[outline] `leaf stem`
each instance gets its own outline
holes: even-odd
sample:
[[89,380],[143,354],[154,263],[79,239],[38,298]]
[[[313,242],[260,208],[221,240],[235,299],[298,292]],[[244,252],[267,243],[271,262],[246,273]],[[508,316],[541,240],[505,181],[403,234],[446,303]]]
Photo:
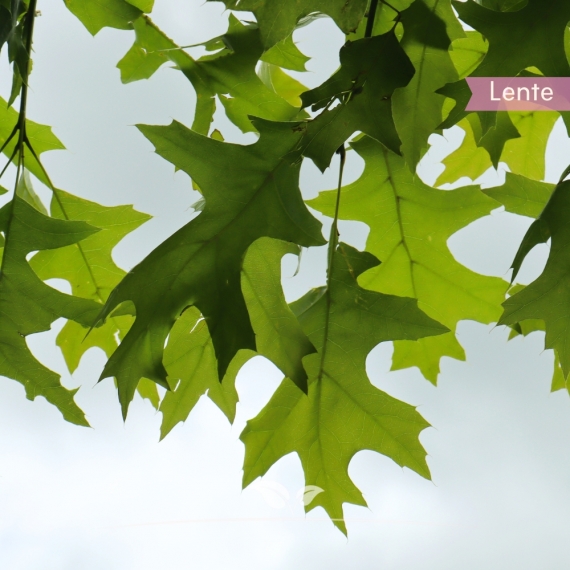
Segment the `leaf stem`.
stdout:
[[342,183],[343,176],[346,159],[346,152],[344,144],[336,151],[340,156],[340,161],[338,185],[334,217],[330,234],[328,250],[327,277],[327,289],[325,295],[327,308],[325,315],[325,322],[323,332],[323,345],[321,351],[321,358],[317,380],[321,380],[324,368],[330,319],[331,297],[331,285],[333,270],[335,254],[338,244],[339,233],[338,230],[338,223]]
[[379,0],[372,0],[370,6],[367,17],[367,22],[364,37],[368,38],[372,36],[374,24],[375,19],[378,6]]

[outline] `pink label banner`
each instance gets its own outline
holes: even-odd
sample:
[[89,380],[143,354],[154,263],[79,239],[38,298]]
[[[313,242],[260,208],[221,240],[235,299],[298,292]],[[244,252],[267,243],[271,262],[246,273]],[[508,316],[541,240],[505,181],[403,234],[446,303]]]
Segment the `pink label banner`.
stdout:
[[466,80],[472,92],[472,96],[466,108],[466,111],[570,111],[570,77],[470,77]]

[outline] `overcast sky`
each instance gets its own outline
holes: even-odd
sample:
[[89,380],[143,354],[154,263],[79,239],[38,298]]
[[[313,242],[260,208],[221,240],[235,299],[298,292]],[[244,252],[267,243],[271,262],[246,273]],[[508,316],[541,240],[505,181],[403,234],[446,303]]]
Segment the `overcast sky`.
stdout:
[[[58,412],[43,401],[27,402],[20,384],[0,378],[0,568],[10,570],[200,570],[223,569],[274,570],[304,569],[463,570],[555,570],[570,565],[567,537],[570,520],[570,399],[566,393],[549,394],[553,354],[544,350],[542,333],[507,343],[507,331],[465,321],[458,329],[468,363],[444,359],[437,389],[412,370],[389,373],[391,347],[379,346],[368,358],[368,372],[375,385],[416,406],[433,426],[421,435],[433,476],[432,483],[372,452],[360,452],[350,464],[350,474],[367,499],[370,509],[346,506],[348,541],[318,508],[305,517],[296,495],[304,483],[298,457],[289,455],[251,488],[240,490],[243,447],[238,437],[247,419],[256,415],[279,383],[281,374],[271,365],[258,359],[247,364],[237,382],[241,399],[234,427],[207,399],[202,399],[187,422],[158,443],[160,415],[137,396],[123,425],[112,380],[95,385],[105,360],[100,350],[91,350],[71,378],[53,341],[61,325],[28,340],[40,360],[61,374],[67,387],[81,387],[76,398],[94,429],[84,429],[65,423]],[[51,125],[69,150],[49,153],[43,158],[55,184],[72,193],[110,205],[129,203],[155,217],[115,249],[116,261],[127,270],[190,218],[196,197],[184,172],[176,174],[132,125],[137,123],[166,124],[174,118],[190,126],[195,99],[191,86],[180,73],[164,67],[149,81],[122,86],[116,64],[134,41],[131,32],[104,30],[94,39],[60,2],[40,0],[29,110],[31,119]],[[504,277],[529,221],[498,211],[455,235],[449,242],[457,258],[476,271]],[[191,45],[226,31],[220,4],[195,0],[158,0],[153,18],[175,41]],[[328,20],[322,19],[297,33],[301,49],[315,58],[305,82],[315,86],[335,69],[342,36]],[[323,249],[304,256],[299,276],[284,279],[289,299],[324,281]],[[548,178],[553,181],[570,159],[570,144],[559,124],[548,151]],[[436,160],[460,141],[454,131],[437,138],[435,151],[422,167],[422,177],[433,182],[441,169]],[[309,163],[303,167],[303,191],[308,197],[334,185],[335,171],[322,175]],[[547,251],[543,246],[531,254],[520,280],[528,282],[540,272]],[[367,229],[358,224],[342,224],[343,240],[363,247]],[[222,118],[217,118],[225,136],[233,142],[251,142]],[[363,167],[352,155],[346,178],[356,179]],[[6,96],[9,77],[4,54],[2,66],[2,94]],[[295,270],[292,258],[284,264],[288,276]],[[499,180],[490,174],[487,183]]]

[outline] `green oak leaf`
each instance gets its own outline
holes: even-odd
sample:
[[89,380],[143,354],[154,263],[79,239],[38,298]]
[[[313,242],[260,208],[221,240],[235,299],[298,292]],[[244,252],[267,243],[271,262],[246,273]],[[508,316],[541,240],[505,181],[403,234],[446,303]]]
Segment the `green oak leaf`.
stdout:
[[134,6],[143,12],[148,13],[152,11],[154,4],[154,0],[126,0],[128,3]]
[[5,2],[3,6],[0,6],[0,50],[6,42],[8,49],[8,59],[13,69],[13,78],[11,91],[7,106],[11,106],[20,93],[22,86],[27,80],[32,64],[29,51],[26,45],[26,39],[29,34],[29,27],[33,24],[33,20],[28,13],[28,1],[20,0],[11,0]]
[[486,37],[489,42],[489,51],[478,68],[472,72],[471,76],[488,77],[517,76],[521,71],[534,66],[546,76],[564,77],[570,75],[570,66],[566,57],[564,43],[565,30],[570,19],[570,3],[566,0],[529,0],[527,5],[519,10],[511,12],[498,12],[484,7],[470,0],[466,2],[453,1],[453,5],[462,20]]
[[199,215],[165,241],[129,273],[110,295],[101,317],[105,317],[123,301],[132,301],[137,309],[135,323],[108,362],[101,377],[116,376],[118,383],[120,401],[125,415],[139,378],[146,377],[166,386],[166,373],[162,361],[165,340],[176,319],[188,305],[196,306],[205,318],[216,350],[219,377],[223,377],[230,362],[239,349],[256,349],[255,337],[241,289],[240,274],[243,256],[250,245],[261,237],[271,237],[305,246],[322,245],[321,225],[307,210],[302,200],[298,184],[300,165],[298,147],[305,134],[304,123],[278,123],[256,119],[254,123],[261,136],[255,144],[247,146],[225,143],[197,134],[175,121],[169,126],[138,126],[161,156],[190,175],[204,193],[205,207]]
[[[448,248],[447,242],[453,234],[470,223],[490,213],[498,205],[474,187],[466,187],[451,191],[443,191],[429,187],[411,173],[401,158],[367,136],[351,144],[365,162],[364,172],[358,180],[342,189],[339,219],[362,221],[371,227],[366,249],[384,262],[380,265],[371,269],[360,277],[359,282],[365,288],[385,293],[418,299],[418,306],[428,315],[445,325],[451,332],[437,337],[423,338],[415,342],[396,341],[392,369],[398,369],[417,366],[428,380],[436,384],[439,368],[439,361],[444,356],[465,360],[464,352],[454,334],[458,322],[467,319],[487,323],[498,320],[507,285],[502,279],[477,274],[457,262]],[[336,191],[326,191],[307,204],[328,216],[333,215]]]
[[32,252],[65,247],[89,237],[99,230],[83,222],[56,220],[41,213],[20,196],[33,196],[27,177],[21,176],[17,195],[0,209],[0,228],[5,240],[0,276],[0,304],[2,316],[0,320],[0,374],[23,384],[28,398],[32,400],[37,396],[42,396],[59,410],[67,421],[80,425],[88,425],[84,416],[73,400],[74,390],[68,390],[61,385],[59,376],[36,360],[28,348],[25,337],[32,334],[49,330],[52,323],[62,317],[74,320],[86,326],[91,326],[102,306],[92,301],[64,294],[43,283],[28,264],[27,257]]
[[294,106],[263,83],[256,73],[256,66],[263,52],[259,31],[255,26],[243,24],[230,14],[228,32],[222,37],[225,47],[220,51],[195,60],[164,34],[144,15],[133,23],[136,36],[134,45],[118,64],[124,83],[151,77],[161,65],[169,61],[175,64],[189,80],[196,91],[197,101],[193,130],[205,134],[209,131],[215,108],[215,96],[221,101],[230,120],[246,133],[254,130],[249,115],[275,121],[286,121],[295,119],[299,113],[299,108]]
[[396,89],[392,97],[392,106],[395,126],[402,143],[402,151],[410,167],[414,170],[428,146],[428,138],[438,127],[443,119],[443,106],[446,98],[435,91],[459,79],[449,51],[452,40],[465,36],[462,28],[452,10],[450,0],[417,0],[401,14],[401,21],[404,27],[404,33],[401,45],[415,67],[415,73],[408,85]]
[[480,65],[488,51],[488,43],[485,37],[477,31],[465,31],[465,37],[459,37],[452,42],[451,47],[450,56],[460,79],[467,77]]
[[269,359],[290,379],[303,391],[307,391],[307,375],[301,363],[304,357],[317,351],[302,330],[294,314],[286,303],[281,284],[281,258],[287,254],[300,254],[299,247],[293,244],[262,237],[250,246],[244,261],[241,282],[243,291],[256,339],[258,353]]
[[[264,84],[294,107],[301,107],[302,103],[300,96],[306,91],[306,87],[283,71],[280,67],[262,61],[258,69],[258,75]],[[308,114],[303,111],[299,112],[299,118],[308,118]]]
[[126,0],[63,0],[66,6],[83,24],[92,35],[96,35],[102,28],[106,27],[127,30],[132,28],[132,22],[136,20],[141,14],[142,10],[136,6],[140,5],[147,8],[152,6],[152,1],[148,0],[133,0],[130,2]]
[[[401,47],[394,33],[390,32],[383,35],[359,40],[345,44],[340,52],[341,67],[333,76],[320,86],[302,95],[303,107],[311,106],[314,111],[324,109],[316,118],[310,121],[304,143],[304,154],[312,159],[322,171],[327,168],[334,153],[354,132],[361,131],[380,141],[395,152],[399,152],[401,143],[395,128],[392,116],[392,106],[391,97],[396,88],[405,86],[413,76],[414,68],[408,57]],[[341,102],[335,108],[327,109],[337,101]]]
[[164,364],[171,382],[175,389],[166,393],[160,405],[160,410],[163,416],[161,427],[161,440],[178,424],[186,420],[200,398],[205,394],[215,403],[232,423],[235,417],[238,396],[235,386],[235,379],[239,370],[255,353],[248,350],[240,350],[231,362],[221,383],[218,376],[216,356],[206,322],[195,307],[189,307],[176,322],[172,328],[164,354]]
[[[559,116],[556,112],[509,112],[512,124],[521,136],[506,141],[502,152],[499,161],[507,164],[511,171],[536,180],[544,179],[545,173],[545,156],[546,148],[550,135]],[[493,163],[489,154],[482,146],[478,146],[475,130],[478,128],[473,114],[471,114],[457,124],[466,132],[460,147],[445,158],[442,162],[445,168],[434,185],[439,186],[446,183],[454,183],[462,177],[467,177],[474,181],[492,167]]]
[[[262,237],[250,246],[245,257],[241,278],[242,288],[256,337],[258,354],[269,359],[306,392],[307,388],[307,375],[302,365],[303,357],[314,352],[314,347],[303,332],[295,316],[285,301],[281,284],[281,257],[287,253],[299,254],[298,248],[292,244]],[[163,415],[161,438],[165,437],[177,423],[185,421],[201,396],[206,392],[232,423],[234,418],[238,397],[235,387],[235,379],[240,369],[255,353],[248,350],[240,350],[231,362],[222,381],[218,378],[217,362],[214,347],[205,321],[195,307],[191,307],[177,320],[170,334],[164,357],[164,364],[173,385],[179,382],[175,390],[166,393],[160,408]]]
[[[26,132],[32,146],[37,156],[47,151],[64,149],[65,147],[53,133],[51,127],[26,120]],[[3,146],[17,124],[19,115],[14,109],[8,107],[6,101],[0,97],[0,146]],[[26,156],[26,168],[43,183],[49,185],[49,183],[42,169],[33,155],[29,153]],[[17,135],[7,144],[3,152],[8,157],[12,156],[17,142]]]
[[316,13],[325,14],[331,17],[342,31],[346,34],[355,31],[364,16],[368,4],[367,0],[222,0],[228,9],[232,10],[249,11],[253,12],[259,25],[264,46],[268,49],[291,35],[293,30]]
[[501,204],[505,206],[506,211],[516,214],[533,218],[537,218],[544,209],[554,190],[555,185],[529,179],[523,176],[507,172],[505,182],[502,186],[483,189],[483,192]]
[[570,274],[570,226],[567,220],[567,213],[570,207],[570,182],[563,182],[557,186],[543,211],[529,229],[521,245],[513,263],[513,280],[527,254],[536,245],[551,239],[551,245],[549,257],[543,272],[540,277],[504,302],[504,312],[498,324],[511,325],[530,319],[539,319],[544,321],[546,333],[545,348],[554,348],[558,355],[565,379],[570,371],[570,337],[565,323],[570,316],[570,282],[568,278]]
[[306,64],[310,59],[301,52],[293,40],[293,36],[289,36],[275,45],[264,53],[262,55],[260,59],[264,62],[283,68],[295,71],[302,72],[306,71]]
[[[483,192],[498,202],[504,205],[506,211],[516,214],[533,218],[539,217],[549,200],[555,188],[555,185],[536,181],[511,173],[507,173],[505,184],[499,187],[484,189]],[[534,331],[545,331],[545,322],[540,319],[530,319],[512,324],[509,340],[520,335],[526,336]],[[554,369],[552,381],[552,392],[566,388],[566,380],[561,368],[558,354],[554,350]],[[508,293],[512,296],[524,290],[525,286],[520,284],[511,287]]]
[[[70,283],[73,295],[102,303],[106,301],[112,289],[119,283],[126,273],[115,264],[112,258],[112,251],[121,239],[148,220],[150,216],[137,212],[130,206],[107,207],[72,195],[54,187],[51,208],[51,217],[64,220],[81,220],[101,230],[78,243],[60,249],[41,251],[33,257],[30,264],[38,276],[43,280],[55,278],[64,279]],[[87,335],[88,329],[73,321],[68,321],[57,336],[57,344],[61,349],[69,370],[72,374],[77,368],[84,353],[92,347],[100,347],[109,358],[132,324],[133,318],[129,315],[111,315],[103,325],[93,330]],[[146,383],[146,395],[152,394],[152,401],[157,402],[156,384]]]
[[299,455],[305,474],[305,484],[317,486],[324,490],[305,509],[309,511],[318,506],[323,507],[339,529],[346,534],[343,516],[343,502],[366,506],[365,500],[348,475],[349,462],[358,451],[368,449],[376,451],[429,479],[429,471],[418,435],[429,425],[412,406],[397,400],[372,385],[366,374],[366,359],[371,350],[384,340],[412,339],[445,333],[447,329],[421,312],[414,300],[367,291],[357,284],[356,279],[362,272],[379,263],[371,254],[361,252],[341,243],[334,255],[329,289],[312,290],[292,306],[305,332],[319,352],[303,359],[309,378],[309,391],[306,395],[288,379],[284,380],[269,402],[256,418],[249,421],[241,436],[246,448],[244,463],[244,487],[265,474],[274,463],[287,454],[295,452]]
[[[499,162],[503,156],[506,144],[510,141],[521,138],[521,135],[514,125],[509,113],[500,112],[498,113],[479,113],[476,115],[481,125],[481,118],[490,115],[490,118],[493,123],[479,139],[478,145],[486,149],[494,169],[498,168]],[[504,160],[508,161],[509,151],[504,155]]]

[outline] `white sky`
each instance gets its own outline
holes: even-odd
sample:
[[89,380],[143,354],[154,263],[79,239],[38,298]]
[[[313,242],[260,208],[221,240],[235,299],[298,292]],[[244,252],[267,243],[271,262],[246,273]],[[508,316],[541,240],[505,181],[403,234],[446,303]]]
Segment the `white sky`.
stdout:
[[[349,540],[336,530],[319,508],[306,516],[295,498],[304,481],[297,456],[286,457],[252,488],[240,491],[243,446],[238,438],[246,420],[258,412],[281,380],[277,369],[262,361],[249,363],[237,382],[242,401],[233,428],[210,401],[203,399],[186,422],[158,444],[160,415],[138,397],[132,404],[128,421],[123,424],[112,380],[95,385],[105,358],[96,350],[89,352],[71,379],[53,341],[58,330],[32,337],[29,343],[42,362],[62,373],[67,387],[81,386],[77,398],[94,429],[70,426],[45,401],[27,402],[20,384],[0,379],[0,568],[10,570],[53,570],[314,569],[453,570],[556,569],[568,567],[567,528],[570,521],[570,398],[564,393],[549,394],[552,359],[540,334],[506,343],[507,331],[469,322],[459,325],[459,336],[469,355],[467,364],[445,359],[438,389],[432,386],[415,370],[389,373],[391,347],[375,348],[367,364],[372,381],[387,392],[415,405],[433,426],[422,434],[433,476],[432,483],[372,452],[362,452],[351,462],[350,474],[364,493],[371,508],[346,507]],[[163,67],[151,81],[122,86],[115,65],[131,45],[133,33],[105,29],[94,40],[60,2],[40,2],[29,117],[51,125],[70,151],[45,154],[45,161],[54,183],[70,192],[111,205],[130,202],[155,218],[128,238],[114,251],[117,262],[127,269],[188,220],[195,197],[186,176],[152,153],[152,147],[131,124],[168,124],[172,118],[191,125],[194,102],[193,90],[181,74]],[[497,211],[451,238],[450,245],[459,259],[477,271],[504,277],[529,221]],[[226,31],[220,4],[189,0],[158,0],[154,18],[176,41],[187,44],[202,41]],[[326,19],[298,32],[302,50],[316,57],[307,83],[315,86],[335,69],[342,37]],[[323,254],[317,251],[304,256],[300,276],[284,280],[289,297],[298,296],[307,286],[323,282]],[[570,160],[570,145],[560,128],[549,146],[548,176],[552,181]],[[310,163],[303,170],[303,190],[307,196],[334,185],[335,172],[321,176]],[[533,280],[544,262],[545,249],[536,248],[520,280]],[[362,247],[367,231],[359,224],[343,224],[343,239]],[[236,141],[246,140],[225,121],[219,120],[225,135]],[[356,179],[362,167],[356,160],[349,167],[348,178]],[[433,181],[438,168],[426,164],[422,174]],[[5,96],[9,77],[4,60],[1,70]],[[285,263],[289,276],[294,272],[293,262]]]

